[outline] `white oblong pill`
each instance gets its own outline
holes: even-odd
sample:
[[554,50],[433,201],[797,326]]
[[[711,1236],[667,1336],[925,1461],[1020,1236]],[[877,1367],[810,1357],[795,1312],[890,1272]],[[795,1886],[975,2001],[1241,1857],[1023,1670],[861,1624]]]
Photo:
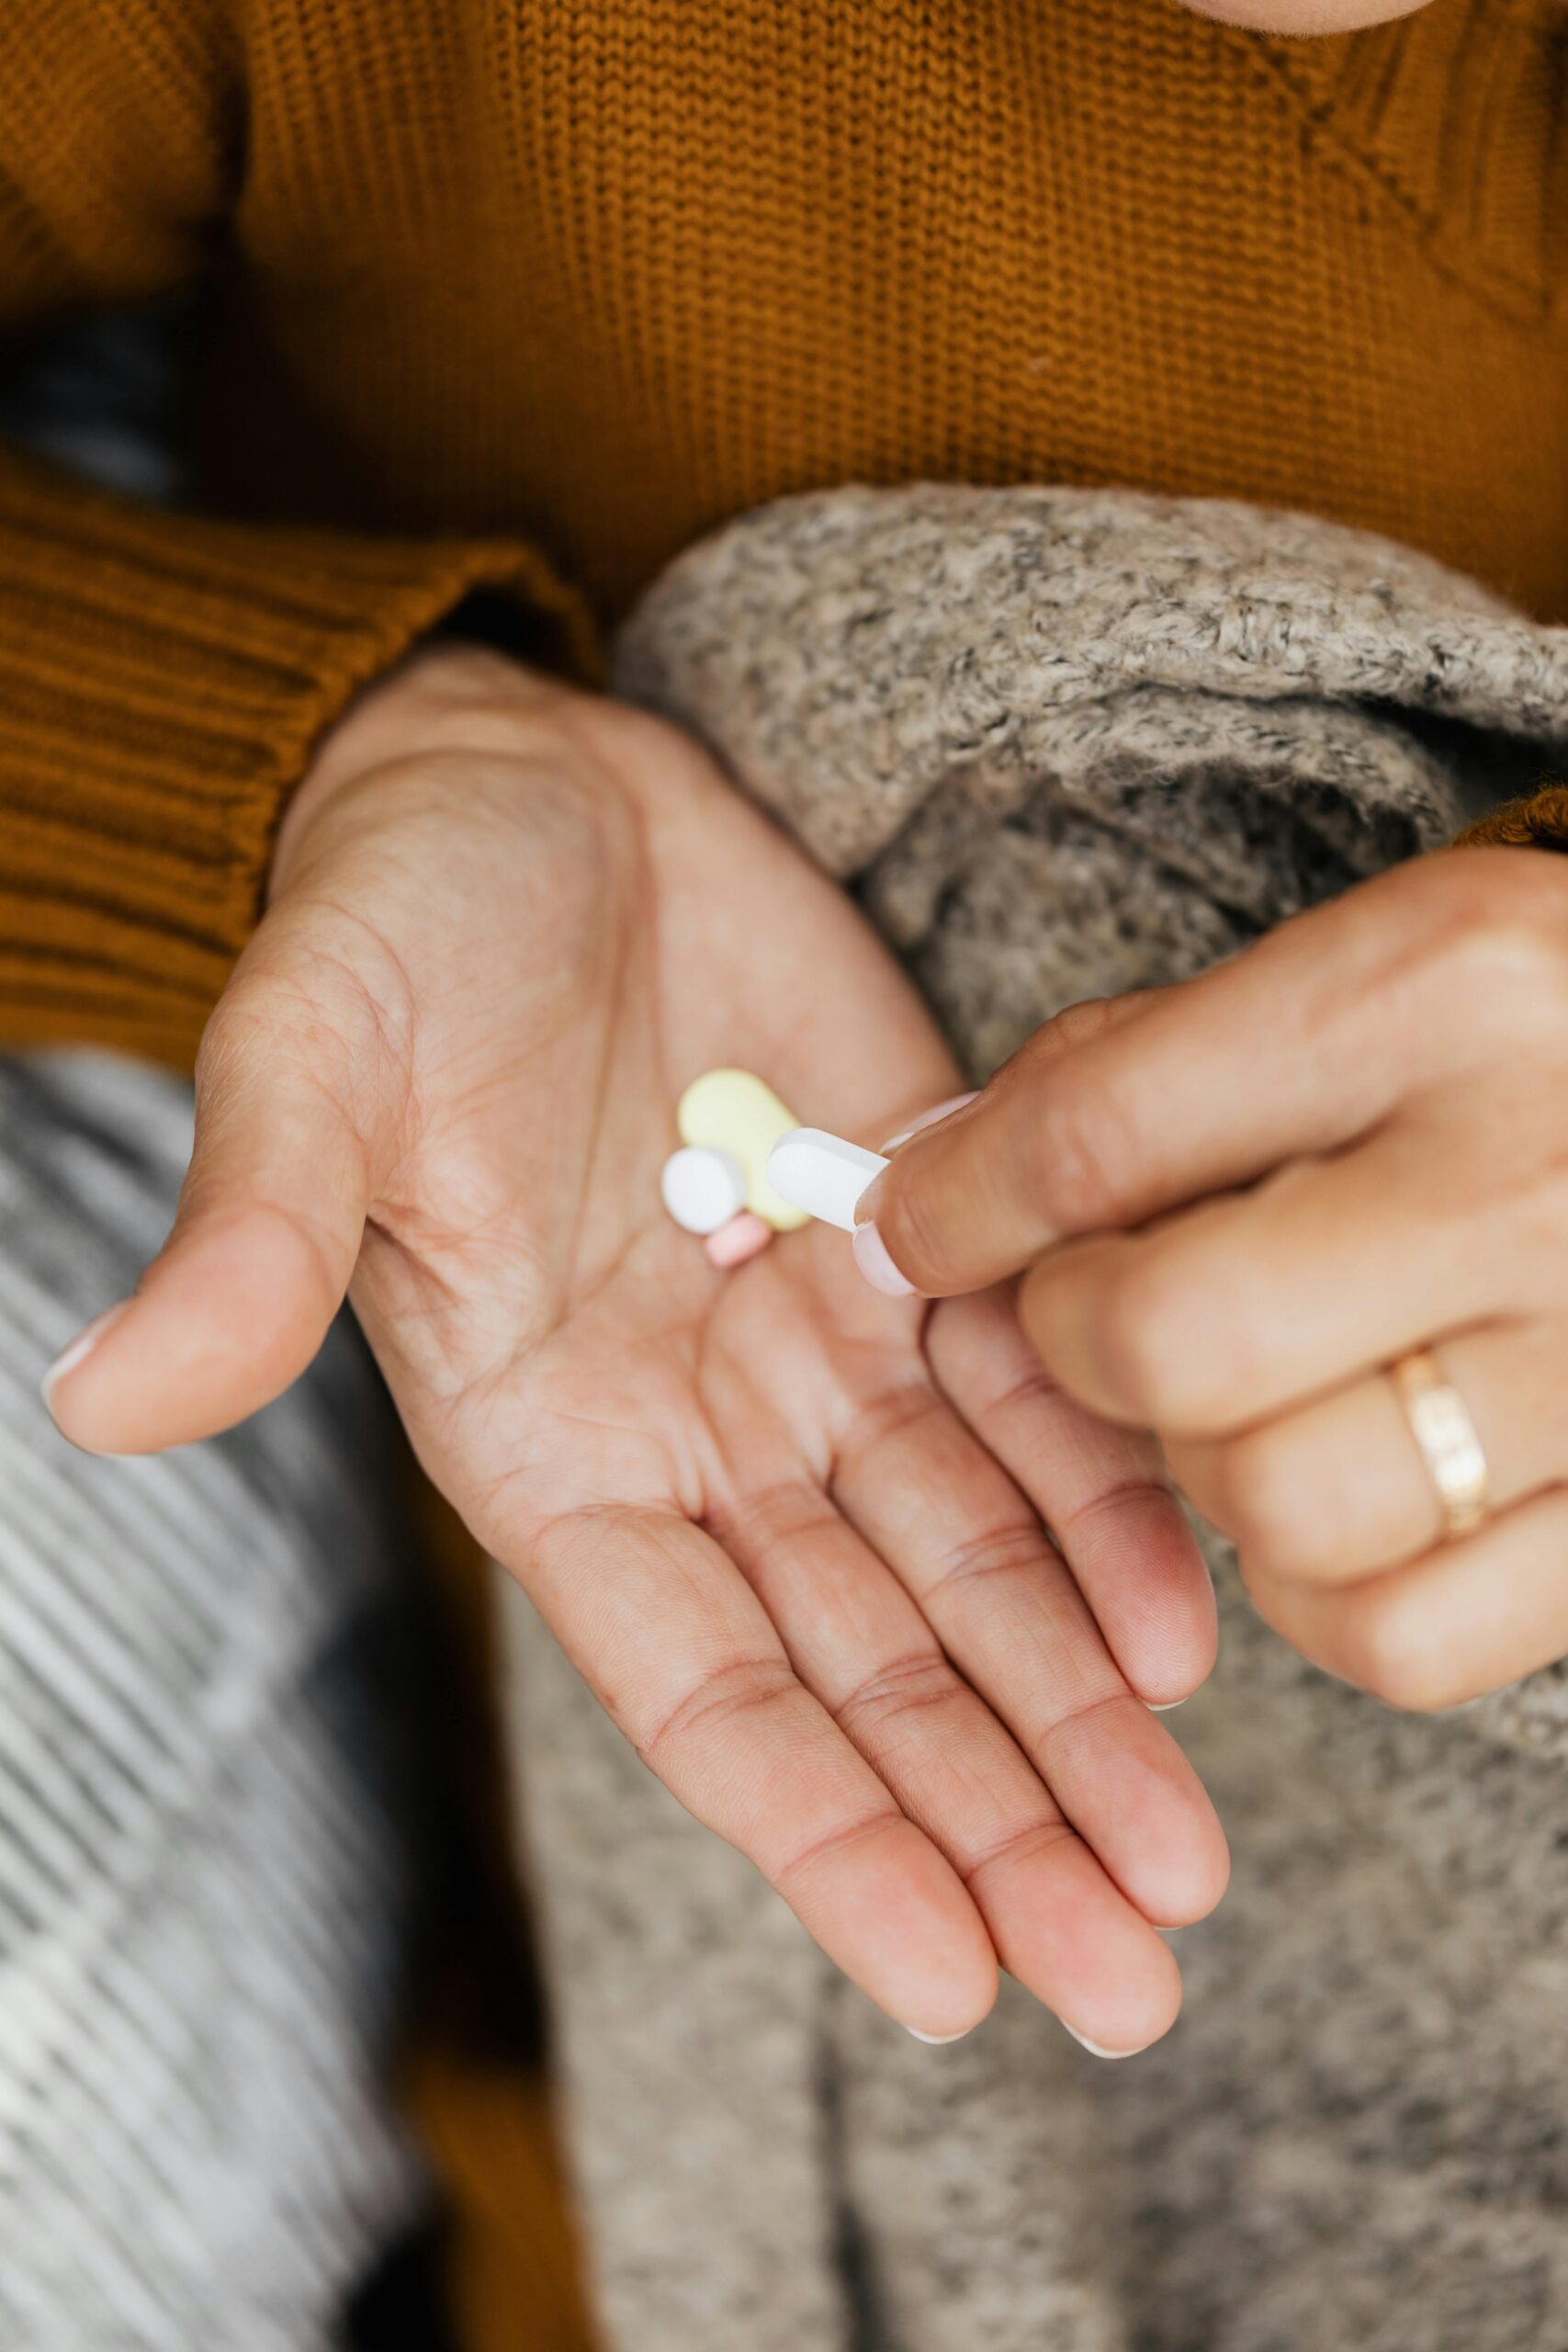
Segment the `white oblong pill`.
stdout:
[[798,1128],[781,1137],[769,1155],[767,1179],[783,1199],[811,1216],[852,1233],[856,1203],[875,1177],[889,1164],[887,1159],[819,1129]]
[[746,1174],[737,1158],[728,1151],[707,1147],[687,1147],[677,1150],[664,1162],[660,1181],[661,1196],[669,1215],[683,1230],[705,1237],[716,1232],[743,1208],[746,1195]]

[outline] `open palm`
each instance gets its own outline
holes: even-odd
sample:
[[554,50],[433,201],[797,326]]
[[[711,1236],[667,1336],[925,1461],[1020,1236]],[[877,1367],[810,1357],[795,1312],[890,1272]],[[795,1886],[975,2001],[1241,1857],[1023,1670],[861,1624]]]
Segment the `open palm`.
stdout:
[[805,1119],[876,1140],[956,1082],[923,1009],[854,911],[676,734],[615,707],[566,696],[541,713],[446,717],[418,752],[369,762],[316,813],[214,1025],[203,1066],[197,1148],[177,1230],[136,1301],[55,1401],[64,1427],[88,1443],[148,1446],[197,1434],[262,1403],[306,1361],[350,1276],[353,1297],[422,1459],[471,1526],[521,1580],[614,1718],[682,1802],[754,1859],[826,1949],[894,2016],[931,2037],[966,2030],[990,2005],[998,1959],[1091,2041],[1120,2052],[1154,2039],[1176,2012],[1176,1970],[1155,1928],[1201,1916],[1224,1885],[1224,1845],[1201,1789],[1145,1703],[1184,1696],[1208,1668],[1213,1630],[1206,1577],[1148,1447],[1050,1394],[1003,1294],[922,1311],[863,1285],[840,1234],[813,1227],[726,1276],[663,1215],[657,1183],[681,1087],[717,1062],[755,1068]]

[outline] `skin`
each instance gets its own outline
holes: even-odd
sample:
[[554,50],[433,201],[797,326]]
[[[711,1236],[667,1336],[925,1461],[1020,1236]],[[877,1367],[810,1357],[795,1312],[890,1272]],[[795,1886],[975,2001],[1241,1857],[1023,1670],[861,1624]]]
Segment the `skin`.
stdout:
[[897,2019],[940,2039],[976,2024],[1004,1966],[1090,2041],[1122,2053],[1163,2033],[1179,2007],[1177,1967],[1156,1928],[1201,1917],[1224,1889],[1226,1852],[1207,1797],[1150,1706],[1190,1692],[1213,1661],[1213,1594],[1152,1442],[1086,1411],[1043,1379],[1004,1288],[934,1310],[876,1297],[855,1280],[843,1237],[822,1227],[790,1234],[728,1275],[663,1216],[657,1185],[681,1086],[718,1062],[755,1067],[806,1114],[879,1138],[955,1090],[956,1073],[920,1004],[850,903],[731,790],[695,747],[652,719],[536,682],[493,656],[444,649],[383,684],[337,729],[288,815],[268,910],[209,1026],[198,1067],[197,1145],[175,1232],[137,1294],[51,1396],[65,1434],[97,1451],[149,1451],[202,1437],[265,1404],[308,1363],[346,1289],[428,1472],[531,1597],[628,1739],[682,1803],[756,1861],[829,1953]]
[[1407,0],[1404,6],[1388,6],[1386,0],[1217,0],[1217,4],[1205,5],[1203,0],[1183,0],[1192,12],[1249,29],[1297,37],[1318,37],[1348,32],[1419,12],[1428,0]]
[[[921,1294],[948,1295],[1024,1272],[1018,1311],[1048,1371],[1087,1409],[1158,1434],[1179,1481],[1203,1513],[1235,1539],[1247,1581],[1263,1615],[1309,1658],[1401,1707],[1441,1709],[1513,1680],[1568,1653],[1568,861],[1535,850],[1450,851],[1396,870],[1292,922],[1213,973],[1160,994],[1077,1009],[1032,1041],[975,1104],[903,1147],[863,1205],[893,1263]],[[1490,1463],[1494,1515],[1480,1531],[1446,1542],[1436,1489],[1385,1370],[1392,1360],[1427,1344],[1465,1403]]]

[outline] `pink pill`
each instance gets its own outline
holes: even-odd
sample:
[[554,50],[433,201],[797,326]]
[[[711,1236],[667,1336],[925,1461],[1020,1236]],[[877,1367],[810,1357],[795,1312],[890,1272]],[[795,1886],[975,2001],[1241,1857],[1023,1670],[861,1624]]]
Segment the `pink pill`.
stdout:
[[773,1229],[760,1217],[750,1211],[740,1211],[705,1238],[704,1247],[712,1263],[722,1270],[733,1270],[758,1255],[773,1238]]

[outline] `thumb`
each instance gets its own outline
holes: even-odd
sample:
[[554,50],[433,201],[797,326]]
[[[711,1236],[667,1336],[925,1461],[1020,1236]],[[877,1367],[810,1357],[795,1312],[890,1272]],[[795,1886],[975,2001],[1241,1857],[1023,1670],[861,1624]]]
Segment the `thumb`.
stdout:
[[343,1300],[357,1257],[367,1207],[368,1165],[365,1145],[301,1037],[284,1035],[271,990],[265,1017],[232,991],[212,1016],[197,1064],[196,1141],[174,1228],[131,1298],[101,1314],[63,1352],[44,1380],[45,1399],[62,1434],[88,1452],[152,1453],[231,1427],[277,1396],[312,1361]]
[[853,1256],[869,1283],[892,1295],[949,1295],[980,1290],[1020,1270],[1056,1238],[1037,1184],[1034,1145],[1045,1074],[1071,1062],[1107,1036],[1130,1025],[1172,990],[1153,989],[1073,1004],[1042,1026],[970,1102],[926,1131],[911,1135],[857,1203]]

